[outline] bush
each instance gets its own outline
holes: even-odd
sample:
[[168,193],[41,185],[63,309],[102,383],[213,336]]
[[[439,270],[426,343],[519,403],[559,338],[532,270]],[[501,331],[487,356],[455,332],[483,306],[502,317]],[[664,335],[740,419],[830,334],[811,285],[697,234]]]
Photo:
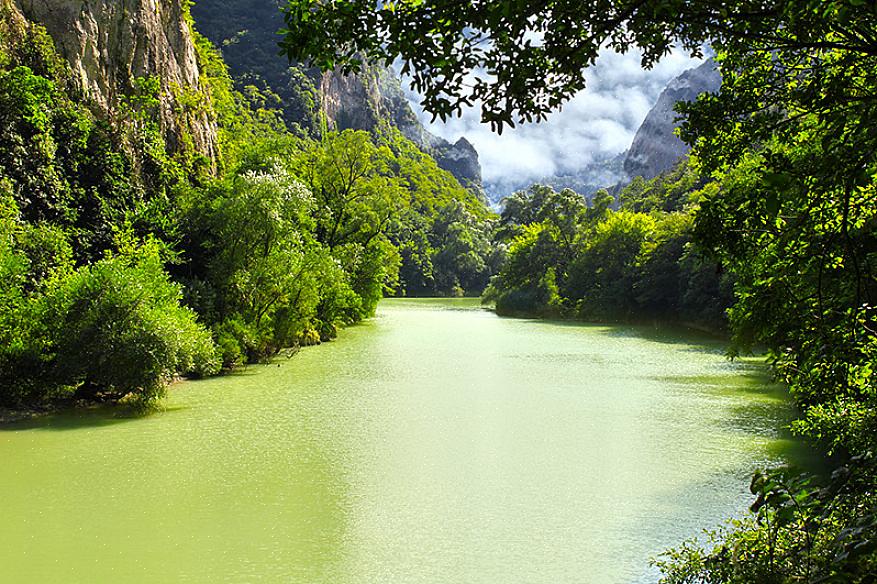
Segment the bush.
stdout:
[[177,373],[204,375],[216,372],[219,365],[209,333],[197,323],[193,312],[179,305],[181,294],[179,287],[171,283],[163,270],[156,245],[146,245],[126,255],[104,260],[76,271],[71,277],[51,288],[42,301],[43,319],[48,325],[55,355],[52,372],[60,383],[77,385],[77,394],[119,397],[132,393],[146,402],[162,395],[167,382]]
[[137,403],[148,403],[163,395],[167,382],[177,373],[201,376],[216,373],[219,364],[209,333],[196,322],[194,312],[180,305],[181,289],[170,282],[162,266],[157,244],[150,243],[137,248],[130,247],[122,254],[64,274],[57,274],[45,283],[45,292],[20,297],[17,307],[18,324],[15,328],[3,327],[4,336],[13,336],[16,342],[6,346],[0,364],[0,378],[4,381],[5,393],[0,399],[7,402],[21,402],[61,396],[116,399],[127,396]]

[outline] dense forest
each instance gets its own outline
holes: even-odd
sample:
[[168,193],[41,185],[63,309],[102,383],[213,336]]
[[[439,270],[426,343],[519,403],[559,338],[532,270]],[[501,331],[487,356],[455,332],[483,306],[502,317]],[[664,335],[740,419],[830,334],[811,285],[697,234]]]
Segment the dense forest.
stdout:
[[[873,582],[877,571],[877,472],[873,459],[877,433],[877,316],[875,312],[877,245],[877,116],[877,5],[862,0],[803,1],[793,0],[722,2],[707,0],[645,3],[625,0],[590,3],[590,11],[574,0],[467,5],[441,0],[395,3],[377,12],[371,3],[354,0],[328,5],[314,0],[295,0],[287,8],[286,52],[322,65],[357,70],[363,58],[404,61],[427,110],[444,119],[475,101],[483,104],[482,120],[499,130],[516,123],[542,119],[586,85],[582,73],[605,49],[641,51],[643,67],[653,66],[675,46],[698,56],[710,44],[723,77],[721,90],[677,107],[683,118],[681,134],[694,151],[680,186],[633,184],[620,196],[621,210],[611,211],[605,193],[587,210],[574,195],[536,188],[507,202],[501,220],[509,255],[487,292],[502,312],[610,318],[650,314],[656,305],[689,320],[709,319],[721,311],[722,297],[732,290],[729,318],[733,354],[764,346],[776,377],[785,382],[801,413],[792,430],[833,454],[836,468],[828,477],[808,477],[783,469],[760,470],[752,480],[752,514],[714,533],[707,542],[693,541],[660,560],[665,582]],[[674,299],[655,299],[649,286],[660,278]],[[701,291],[719,292],[703,303]]]
[[[59,400],[122,400],[141,407],[159,398],[174,375],[207,375],[271,357],[281,349],[333,339],[338,328],[370,316],[383,294],[478,295],[497,261],[488,241],[493,217],[484,204],[386,122],[372,133],[360,131],[324,132],[317,140],[288,130],[275,99],[253,86],[237,91],[217,50],[193,29],[201,80],[209,94],[167,86],[154,76],[138,78],[115,118],[103,116],[73,87],[67,65],[56,53],[52,39],[41,27],[15,18],[10,8],[3,6],[0,54],[0,302],[0,404],[19,407]],[[219,157],[213,162],[197,151],[185,130],[169,145],[160,123],[160,110],[170,90],[188,110],[175,113],[178,119],[205,114],[217,122]]]

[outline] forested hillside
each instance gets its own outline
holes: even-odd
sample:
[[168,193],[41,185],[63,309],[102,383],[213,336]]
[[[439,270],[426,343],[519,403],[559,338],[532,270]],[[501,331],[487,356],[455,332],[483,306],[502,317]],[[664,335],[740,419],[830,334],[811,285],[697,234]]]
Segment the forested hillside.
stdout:
[[440,167],[452,173],[462,185],[481,196],[481,171],[477,153],[464,137],[453,144],[432,134],[423,127],[409,104],[395,71],[383,65],[367,63],[359,72],[344,75],[341,71],[328,70],[324,72],[278,56],[278,32],[284,25],[281,9],[285,3],[278,0],[200,0],[192,5],[192,11],[201,32],[219,48],[238,89],[246,93],[256,90],[282,112],[282,117],[292,132],[318,137],[326,130],[342,131],[348,129],[372,131],[388,125],[393,126],[420,149],[434,158]]
[[[164,1],[164,20],[140,20],[133,28],[121,14],[141,10],[140,2],[98,3],[90,13],[26,9],[6,0],[0,6],[0,347],[0,404],[20,406],[61,399],[119,399],[143,406],[159,397],[175,374],[206,375],[270,357],[283,348],[329,340],[339,327],[370,316],[382,294],[477,294],[485,286],[494,260],[488,244],[492,218],[483,204],[389,124],[372,133],[326,131],[316,140],[290,131],[272,96],[255,88],[237,92],[217,49],[198,33],[185,2]],[[116,34],[128,34],[155,50],[143,53],[101,45]],[[100,36],[71,25],[84,14]],[[92,47],[101,58],[79,60],[82,46]],[[148,44],[151,38],[170,39],[164,48]],[[28,19],[46,18],[47,27]]]

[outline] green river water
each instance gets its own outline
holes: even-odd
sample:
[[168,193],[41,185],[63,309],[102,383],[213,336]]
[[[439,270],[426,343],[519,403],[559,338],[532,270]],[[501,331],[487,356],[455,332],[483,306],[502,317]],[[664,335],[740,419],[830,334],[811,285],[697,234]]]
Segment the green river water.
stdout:
[[164,412],[129,419],[110,409],[60,414],[0,428],[0,583],[258,582],[275,583],[464,583],[529,584],[654,582],[649,558],[746,508],[748,478],[755,466],[784,460],[795,446],[778,431],[792,415],[779,390],[769,387],[756,364],[726,361],[721,344],[684,333],[628,327],[589,326],[499,318],[468,300],[385,300],[374,319],[341,332],[338,341],[304,350],[293,358],[221,378],[179,384],[172,389]]

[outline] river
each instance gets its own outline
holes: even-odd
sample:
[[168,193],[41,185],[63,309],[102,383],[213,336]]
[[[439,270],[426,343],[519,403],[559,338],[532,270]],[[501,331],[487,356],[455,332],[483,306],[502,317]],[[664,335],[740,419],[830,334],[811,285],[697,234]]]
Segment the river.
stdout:
[[21,583],[118,582],[233,582],[365,584],[514,583],[637,583],[657,580],[649,558],[747,508],[748,477],[755,466],[784,461],[796,446],[778,431],[793,414],[779,389],[768,384],[758,364],[725,360],[721,343],[680,331],[555,323],[499,318],[468,300],[393,300],[383,300],[375,318],[341,332],[338,341],[305,349],[291,359],[251,367],[234,375],[175,385],[162,412],[137,419],[109,409],[65,413],[2,427],[0,438],[0,581]]

